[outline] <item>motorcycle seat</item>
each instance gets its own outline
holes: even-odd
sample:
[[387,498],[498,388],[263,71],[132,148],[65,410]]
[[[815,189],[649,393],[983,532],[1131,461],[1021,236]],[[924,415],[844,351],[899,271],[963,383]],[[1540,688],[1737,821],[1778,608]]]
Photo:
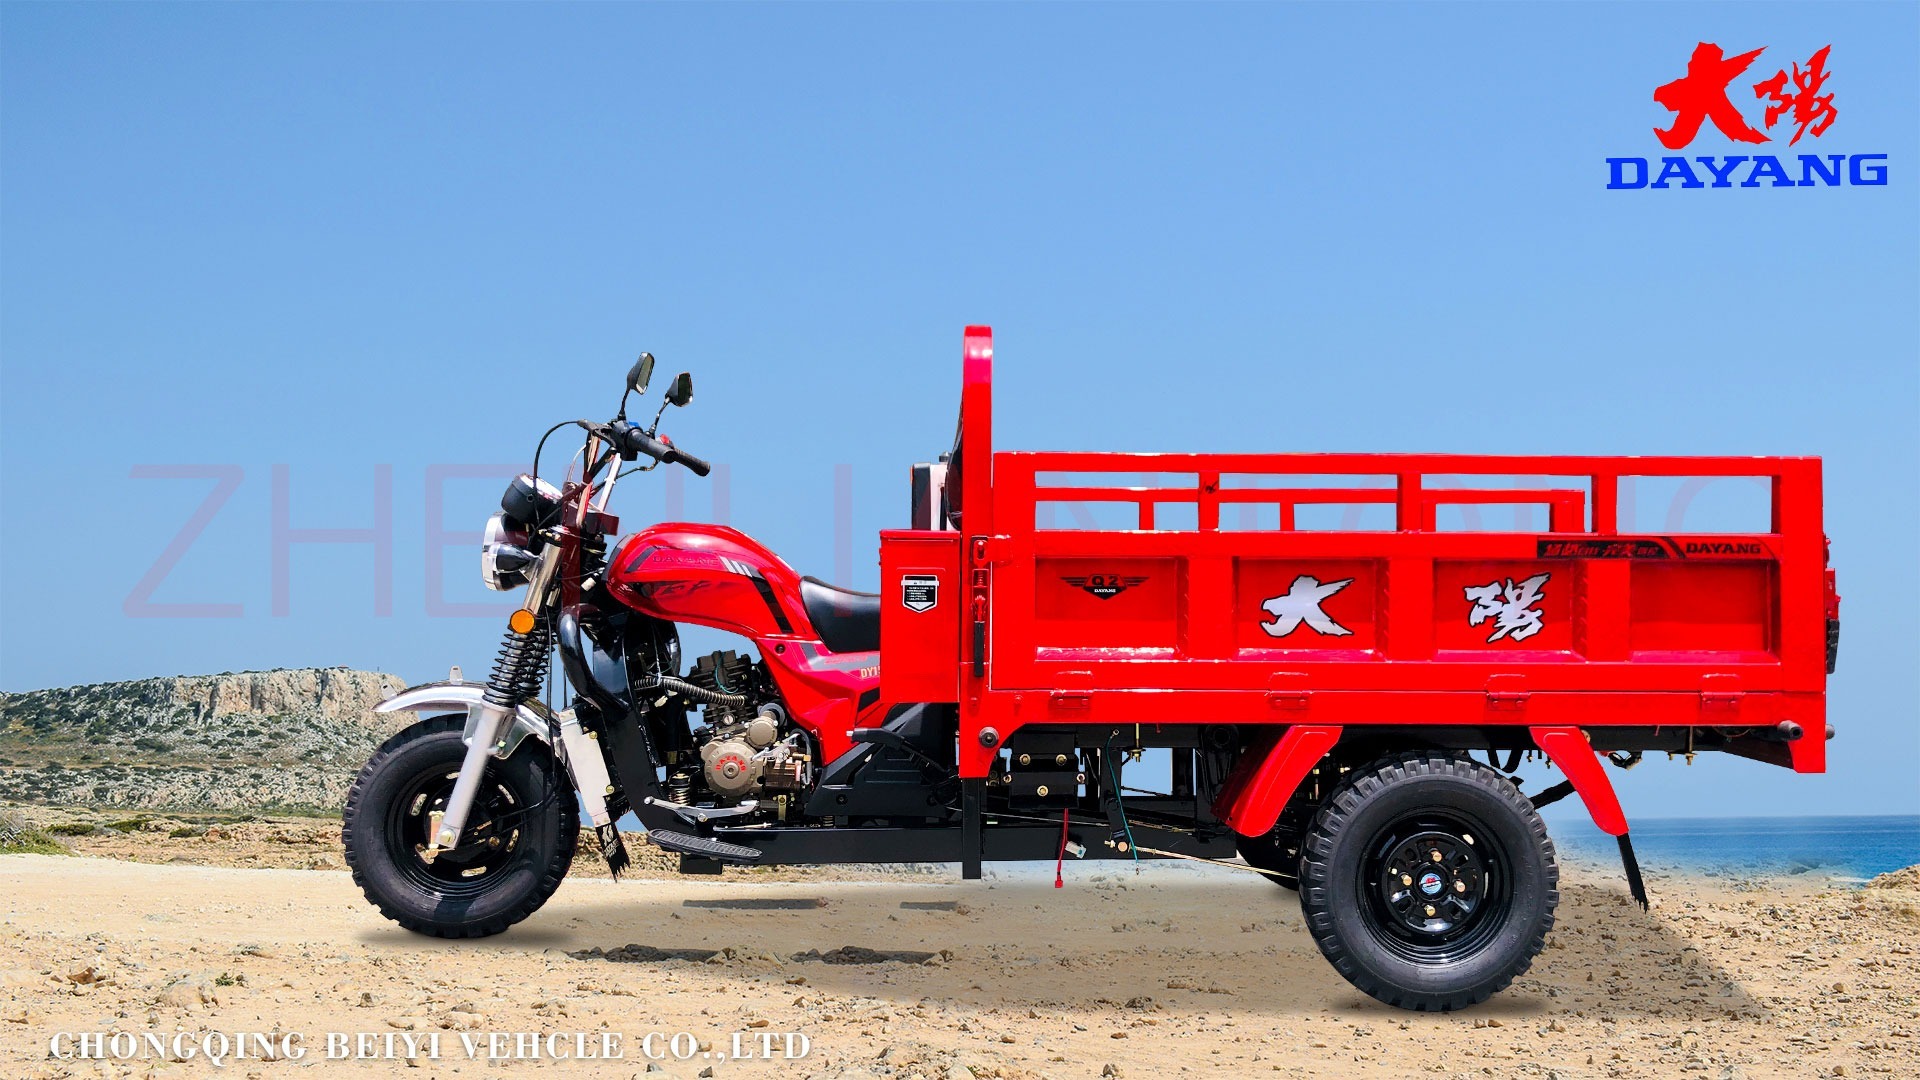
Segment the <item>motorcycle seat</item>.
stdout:
[[836,653],[877,651],[879,647],[880,596],[839,587],[809,576],[801,579],[801,597],[810,621],[827,649]]

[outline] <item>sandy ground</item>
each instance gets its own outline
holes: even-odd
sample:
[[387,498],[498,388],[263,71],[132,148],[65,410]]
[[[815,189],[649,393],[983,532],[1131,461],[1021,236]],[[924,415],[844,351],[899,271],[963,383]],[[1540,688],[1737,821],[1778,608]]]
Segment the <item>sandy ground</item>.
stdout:
[[[160,813],[8,804],[0,809],[42,829],[51,829],[57,841],[76,854],[137,862],[253,868],[344,870],[341,821],[337,818],[269,816],[217,817],[189,820]],[[637,877],[678,877],[678,856],[646,844],[641,833],[626,833],[626,842]],[[754,881],[845,880],[850,872],[842,867],[781,866],[728,871],[732,879]],[[589,837],[584,835],[568,878],[611,876]],[[892,865],[856,867],[852,875],[862,879],[903,875],[923,876],[931,866]]]
[[[1452,1017],[1405,1014],[1373,1003],[1335,976],[1304,933],[1294,896],[1250,875],[1183,866],[1071,866],[1065,890],[1040,873],[974,883],[894,874],[874,880],[571,879],[530,922],[487,942],[454,944],[415,937],[381,920],[341,871],[130,863],[100,857],[0,856],[0,1076],[289,1075],[311,1068],[364,1076],[783,1076],[939,1078],[1196,1074],[1310,1076],[1726,1077],[1911,1075],[1920,1061],[1920,975],[1912,956],[1920,926],[1920,873],[1864,890],[1803,881],[1728,884],[1656,875],[1651,914],[1628,904],[1610,872],[1569,869],[1557,927],[1531,973],[1485,1006]],[[50,1059],[47,1042],[58,1032],[298,1032],[308,1054],[298,1061],[173,1062],[147,1057],[122,1065]],[[487,1060],[487,1035],[510,1032],[620,1033],[624,1060]],[[684,1032],[721,1055],[762,1035],[804,1034],[811,1051],[800,1060],[646,1059],[643,1036]],[[369,1033],[379,1054],[439,1035],[440,1060],[325,1060],[327,1032]],[[931,961],[839,964],[793,960],[794,954],[846,946],[934,953]],[[723,951],[708,961],[619,962],[569,953],[631,945]]]

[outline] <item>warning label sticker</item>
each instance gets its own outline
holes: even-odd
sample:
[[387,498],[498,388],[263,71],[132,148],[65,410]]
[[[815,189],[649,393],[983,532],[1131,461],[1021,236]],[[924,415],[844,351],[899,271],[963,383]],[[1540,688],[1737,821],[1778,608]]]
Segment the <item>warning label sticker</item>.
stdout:
[[915,612],[924,612],[936,607],[938,597],[939,579],[937,575],[927,574],[903,574],[901,581],[903,606]]

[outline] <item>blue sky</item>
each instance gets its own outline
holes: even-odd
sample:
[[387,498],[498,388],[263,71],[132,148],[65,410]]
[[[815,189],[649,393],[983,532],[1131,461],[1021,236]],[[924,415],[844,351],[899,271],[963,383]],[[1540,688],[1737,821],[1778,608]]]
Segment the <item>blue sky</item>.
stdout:
[[[947,6],[11,5],[0,6],[0,306],[1,686],[12,689],[161,674],[336,663],[434,677],[452,660],[483,668],[496,624],[428,615],[423,503],[433,465],[521,463],[554,419],[608,414],[634,352],[696,372],[697,398],[667,429],[727,469],[728,517],[804,570],[874,586],[873,532],[906,521],[906,465],[935,455],[950,435],[963,324],[996,325],[1003,447],[1138,450],[1822,454],[1846,620],[1831,776],[1801,779],[1735,760],[1640,768],[1624,782],[1637,814],[1920,811],[1915,669],[1920,603],[1920,201],[1915,195],[1920,9],[1912,5]],[[1702,40],[1765,52],[1739,88],[1830,43],[1836,124],[1794,150],[1891,155],[1886,187],[1606,191],[1606,157],[1663,154],[1650,129],[1672,119],[1651,97]],[[293,547],[284,617],[273,612],[271,495],[274,465],[286,464],[294,528],[371,526],[376,468],[392,467],[393,613],[377,617],[369,546]],[[127,598],[214,484],[134,477],[135,465],[222,465],[240,484],[150,599],[241,605],[239,618],[129,618]],[[475,530],[498,494],[493,479],[445,485],[444,526]],[[447,601],[486,602],[464,543],[445,552]],[[628,481],[619,499],[629,522],[668,514],[672,487]],[[711,486],[685,478],[683,513],[709,516]],[[1748,153],[1708,127],[1687,154]],[[836,526],[836,475],[851,482],[850,514]]]

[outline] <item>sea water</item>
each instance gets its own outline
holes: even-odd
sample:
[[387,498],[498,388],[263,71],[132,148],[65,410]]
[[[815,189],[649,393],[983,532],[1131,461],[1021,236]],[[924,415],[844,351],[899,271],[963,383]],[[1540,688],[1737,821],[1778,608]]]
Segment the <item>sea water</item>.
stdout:
[[[1638,860],[1650,869],[1713,874],[1818,874],[1824,877],[1861,880],[1920,863],[1920,815],[1880,816],[1759,817],[1631,819],[1631,837]],[[1563,851],[1581,861],[1613,861],[1618,859],[1616,840],[1600,832],[1585,818],[1560,817],[1550,823],[1551,832]]]

